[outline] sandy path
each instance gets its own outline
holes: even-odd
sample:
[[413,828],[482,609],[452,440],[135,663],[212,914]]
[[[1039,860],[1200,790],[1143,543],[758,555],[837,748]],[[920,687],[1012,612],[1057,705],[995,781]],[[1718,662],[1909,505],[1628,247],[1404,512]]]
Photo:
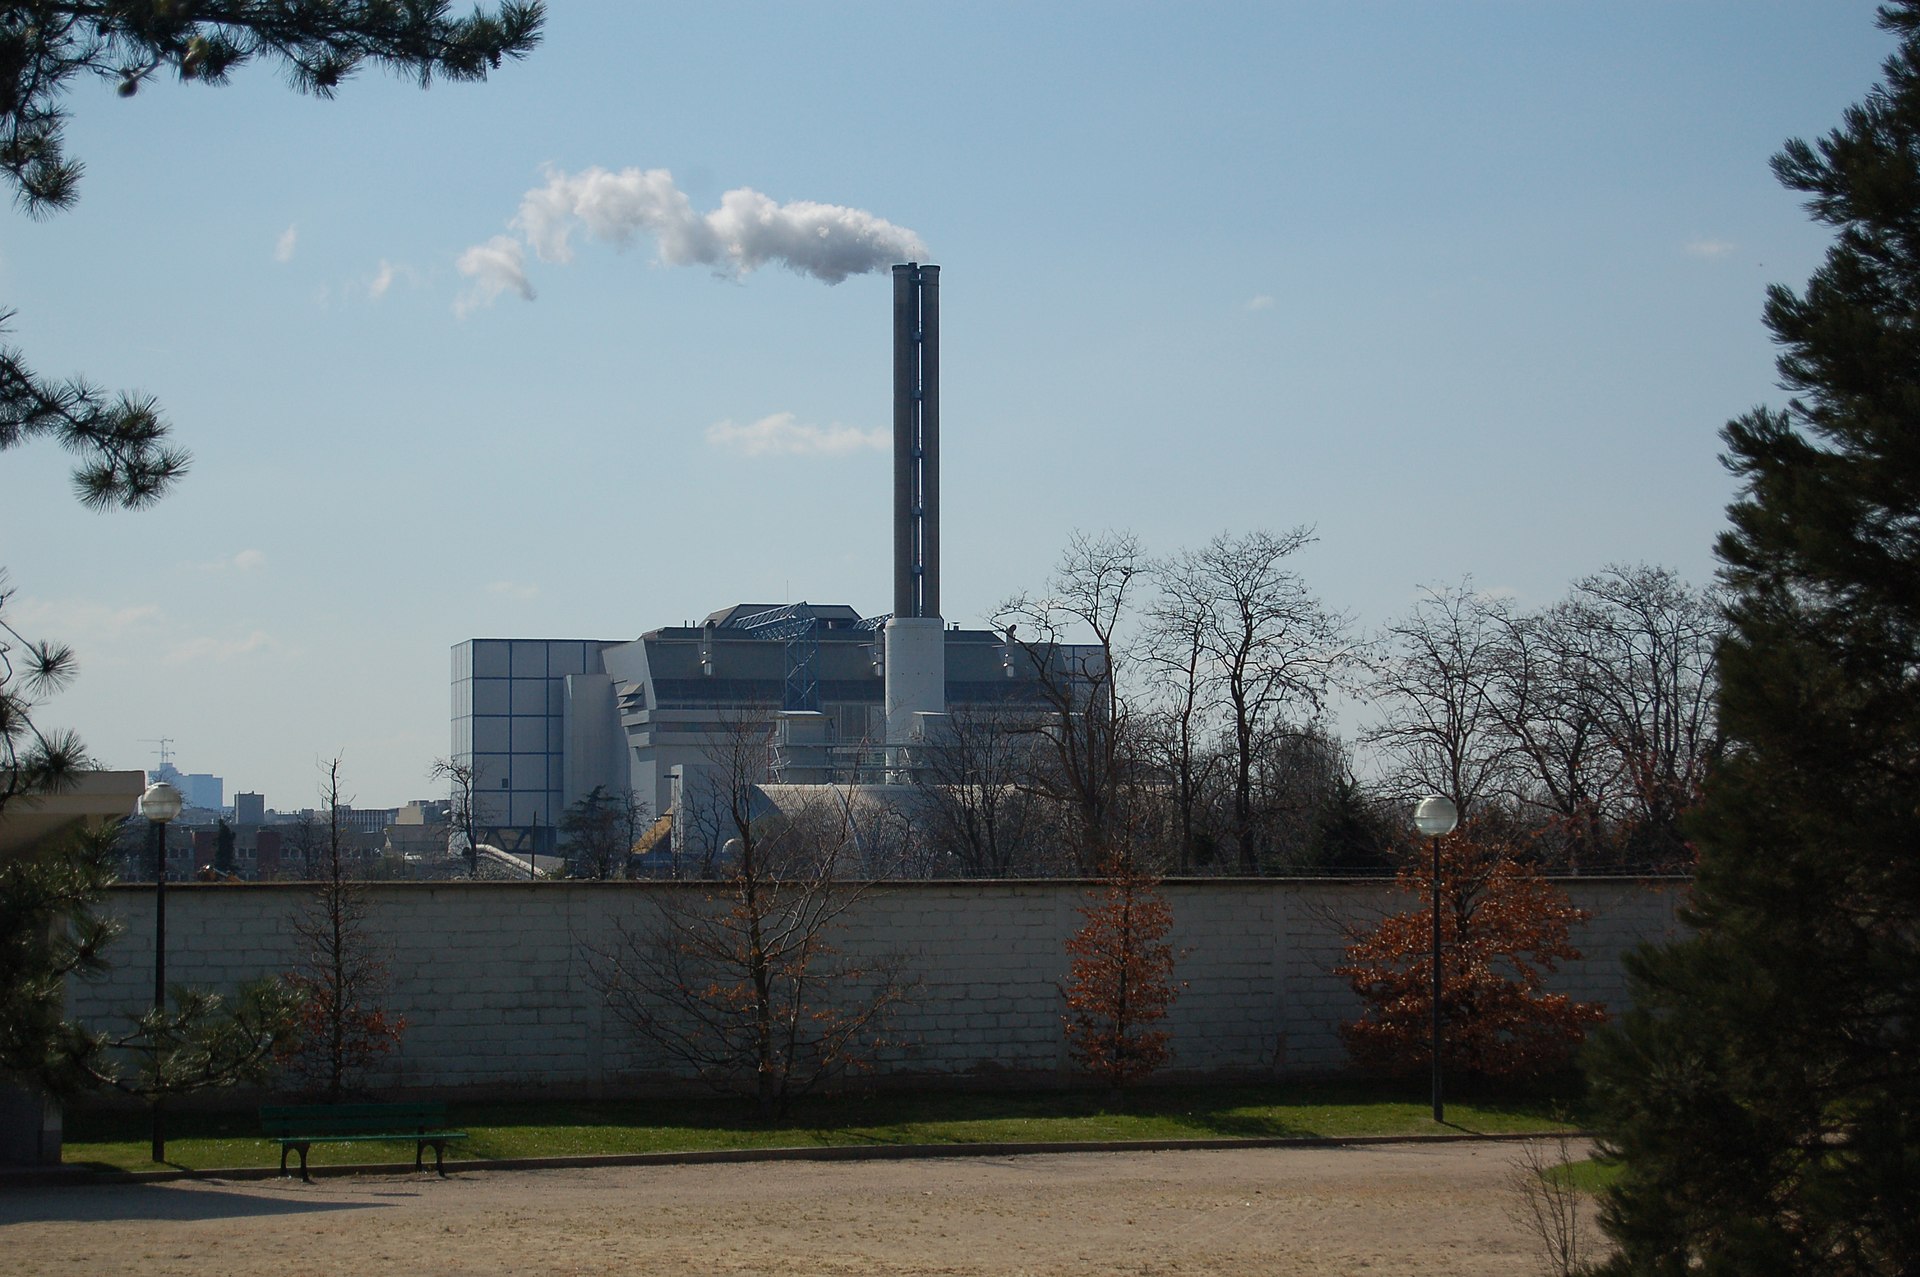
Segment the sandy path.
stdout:
[[1507,1217],[1505,1180],[1517,1149],[1503,1144],[1410,1144],[1327,1150],[1286,1149],[1056,1155],[907,1162],[773,1163],[456,1174],[446,1180],[409,1176],[16,1190],[0,1193],[0,1274],[295,1274],[360,1277],[389,1272],[467,1274],[1201,1274],[1530,1274],[1540,1271],[1534,1247]]

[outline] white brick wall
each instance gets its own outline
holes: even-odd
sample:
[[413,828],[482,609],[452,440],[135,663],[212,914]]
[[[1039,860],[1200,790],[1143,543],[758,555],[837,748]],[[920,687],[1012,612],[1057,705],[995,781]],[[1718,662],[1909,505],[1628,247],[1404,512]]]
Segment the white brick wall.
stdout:
[[[534,1085],[593,1091],[631,1082],[644,1059],[588,984],[588,949],[611,946],[618,923],[644,928],[661,895],[700,888],[649,883],[553,884],[478,883],[369,885],[369,930],[387,952],[394,978],[388,1008],[408,1021],[401,1045],[371,1082],[378,1087],[472,1088],[530,1094]],[[850,914],[836,945],[846,952],[899,954],[920,987],[897,1024],[901,1044],[878,1061],[880,1073],[1036,1080],[1068,1074],[1061,1018],[1066,939],[1078,924],[1086,885],[1058,882],[877,884]],[[1414,903],[1381,881],[1216,880],[1169,884],[1182,991],[1170,1015],[1175,1069],[1204,1075],[1331,1071],[1345,1063],[1336,1025],[1358,1014],[1357,999],[1330,970],[1338,961],[1346,930]],[[191,885],[168,888],[169,981],[222,989],[292,968],[299,947],[288,922],[310,898],[310,887],[277,884]],[[1636,943],[1673,935],[1684,883],[1572,880],[1562,885],[1594,917],[1574,935],[1585,956],[1561,970],[1555,986],[1580,998],[1618,1005],[1625,990],[1619,955]],[[109,953],[116,965],[102,981],[72,983],[68,997],[78,1018],[99,1023],[137,1011],[151,998],[151,887],[125,886],[110,891],[106,907],[126,928]]]

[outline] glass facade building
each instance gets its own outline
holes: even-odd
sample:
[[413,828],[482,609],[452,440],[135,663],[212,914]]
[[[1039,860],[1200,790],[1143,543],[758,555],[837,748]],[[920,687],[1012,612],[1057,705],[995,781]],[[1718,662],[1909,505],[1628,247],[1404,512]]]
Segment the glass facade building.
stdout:
[[553,829],[564,812],[564,700],[566,676],[602,672],[600,657],[608,642],[574,639],[471,639],[455,646],[452,654],[453,726],[452,757],[473,764],[475,821],[481,828],[530,830],[538,851],[551,847]]

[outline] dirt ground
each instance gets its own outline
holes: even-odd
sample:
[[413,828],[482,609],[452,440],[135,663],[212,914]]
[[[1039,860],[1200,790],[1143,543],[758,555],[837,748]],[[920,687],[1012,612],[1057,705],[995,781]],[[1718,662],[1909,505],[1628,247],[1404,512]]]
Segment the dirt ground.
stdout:
[[1452,1143],[1329,1149],[1250,1149],[855,1162],[789,1162],[395,1176],[0,1190],[0,1274],[325,1274],[694,1274],[1457,1274],[1483,1277],[1544,1272],[1539,1248],[1508,1216],[1513,1144]]

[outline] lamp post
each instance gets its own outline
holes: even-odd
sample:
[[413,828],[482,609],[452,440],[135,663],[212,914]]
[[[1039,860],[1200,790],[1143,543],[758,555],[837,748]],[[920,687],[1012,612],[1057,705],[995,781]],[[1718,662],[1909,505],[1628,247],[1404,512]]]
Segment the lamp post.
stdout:
[[1436,1124],[1444,1121],[1441,1051],[1442,999],[1442,962],[1439,839],[1453,831],[1458,821],[1458,811],[1454,802],[1443,796],[1434,795],[1420,800],[1414,808],[1413,819],[1418,830],[1430,839],[1432,858],[1431,885],[1431,1010],[1430,1043],[1432,1067],[1432,1115]]
[[[163,781],[150,785],[140,799],[140,810],[149,823],[154,862],[156,887],[154,927],[155,943],[154,974],[154,1012],[157,1022],[165,1013],[165,945],[166,825],[178,816],[183,806],[181,795],[175,787]],[[155,1092],[152,1109],[151,1159],[157,1163],[165,1162],[165,1140],[163,1094]],[[154,1042],[156,1082],[159,1074],[159,1042]]]

